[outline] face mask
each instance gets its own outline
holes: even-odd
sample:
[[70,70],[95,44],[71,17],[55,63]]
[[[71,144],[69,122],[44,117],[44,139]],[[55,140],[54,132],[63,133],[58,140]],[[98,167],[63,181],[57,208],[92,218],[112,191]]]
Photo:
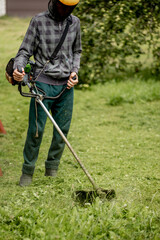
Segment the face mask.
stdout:
[[70,6],[65,5],[58,0],[50,0],[48,6],[49,11],[52,16],[54,20],[59,21],[64,21],[72,12],[76,5]]

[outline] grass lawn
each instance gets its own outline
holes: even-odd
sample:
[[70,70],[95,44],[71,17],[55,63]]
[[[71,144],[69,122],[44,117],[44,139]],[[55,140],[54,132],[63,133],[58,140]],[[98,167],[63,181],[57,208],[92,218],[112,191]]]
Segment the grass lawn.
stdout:
[[[53,240],[57,239],[64,240],[99,240],[117,239],[160,240],[160,120],[160,82],[153,79],[142,81],[136,76],[127,80],[116,83],[114,80],[103,85],[94,86],[86,90],[75,90],[74,113],[68,139],[74,149],[99,186],[106,189],[115,189],[116,197],[110,201],[97,198],[93,204],[82,205],[72,197],[75,190],[91,190],[92,186],[66,147],[62,158],[57,177],[53,179],[44,177],[44,164],[51,139],[53,126],[48,119],[32,184],[28,187],[22,188],[18,185],[23,159],[22,153],[27,130],[28,118],[29,98],[23,98],[19,93],[16,86],[10,86],[4,76],[4,68],[9,58],[15,55],[30,19],[0,18],[0,98],[1,104],[0,119],[8,134],[0,136],[0,166],[4,174],[0,179],[0,239],[6,240],[15,239],[38,239]],[[12,25],[16,26],[13,32]]]

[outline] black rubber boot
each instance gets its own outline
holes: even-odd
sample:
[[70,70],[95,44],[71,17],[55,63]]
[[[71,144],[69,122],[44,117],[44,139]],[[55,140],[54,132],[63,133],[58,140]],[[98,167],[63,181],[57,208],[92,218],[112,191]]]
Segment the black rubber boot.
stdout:
[[31,184],[32,180],[32,175],[29,175],[22,173],[22,176],[21,174],[19,185],[23,187],[25,186],[29,186]]
[[57,173],[57,170],[46,168],[45,172],[45,176],[47,176],[56,177]]

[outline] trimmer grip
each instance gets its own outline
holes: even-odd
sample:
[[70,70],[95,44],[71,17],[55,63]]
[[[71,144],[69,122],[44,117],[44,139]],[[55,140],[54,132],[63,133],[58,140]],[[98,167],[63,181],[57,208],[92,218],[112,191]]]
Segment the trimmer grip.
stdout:
[[76,80],[76,75],[71,79]]
[[22,67],[21,66],[17,66],[17,68],[18,72],[22,73]]

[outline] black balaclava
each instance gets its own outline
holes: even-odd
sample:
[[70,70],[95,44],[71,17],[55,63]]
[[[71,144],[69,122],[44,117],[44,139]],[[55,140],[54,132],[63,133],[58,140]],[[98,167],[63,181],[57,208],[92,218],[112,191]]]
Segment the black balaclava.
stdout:
[[60,21],[64,21],[72,12],[76,6],[77,4],[73,6],[69,6],[65,5],[58,0],[50,0],[48,4],[48,9],[51,15],[54,20],[59,22]]

